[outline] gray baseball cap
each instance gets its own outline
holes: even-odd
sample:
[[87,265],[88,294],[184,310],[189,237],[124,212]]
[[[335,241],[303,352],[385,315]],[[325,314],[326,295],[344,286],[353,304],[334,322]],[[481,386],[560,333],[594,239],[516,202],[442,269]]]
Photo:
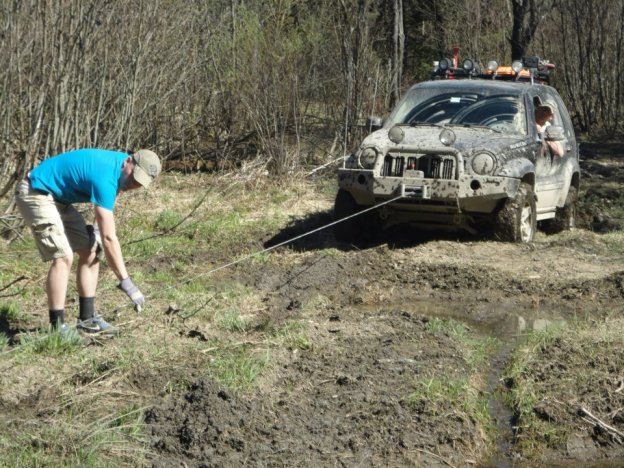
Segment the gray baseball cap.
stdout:
[[132,154],[133,161],[135,162],[135,166],[133,174],[134,179],[146,189],[151,183],[161,172],[161,163],[157,154],[150,150],[142,149]]

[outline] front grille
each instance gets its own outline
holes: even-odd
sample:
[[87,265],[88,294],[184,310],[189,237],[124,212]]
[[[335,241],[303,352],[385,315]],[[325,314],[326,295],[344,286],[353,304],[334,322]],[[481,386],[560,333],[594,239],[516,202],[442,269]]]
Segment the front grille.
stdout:
[[411,156],[398,155],[388,154],[384,159],[384,163],[381,172],[381,176],[396,177],[402,177],[406,169],[418,170],[423,172],[425,178],[438,179],[455,179],[455,158],[451,156],[431,155],[427,154]]

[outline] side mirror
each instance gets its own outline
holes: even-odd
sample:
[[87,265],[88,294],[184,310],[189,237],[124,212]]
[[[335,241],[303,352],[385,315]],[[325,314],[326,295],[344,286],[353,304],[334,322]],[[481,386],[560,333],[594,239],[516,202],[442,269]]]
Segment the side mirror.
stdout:
[[381,129],[383,125],[383,120],[381,117],[377,116],[370,116],[366,121],[366,130],[370,132],[372,132]]
[[565,136],[563,127],[559,126],[551,126],[546,127],[544,134],[545,141],[561,141],[565,140]]

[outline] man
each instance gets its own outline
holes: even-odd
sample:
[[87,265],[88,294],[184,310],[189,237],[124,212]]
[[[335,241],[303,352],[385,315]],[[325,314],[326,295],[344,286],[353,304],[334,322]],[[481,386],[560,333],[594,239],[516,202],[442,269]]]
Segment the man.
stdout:
[[[551,123],[551,122],[554,117],[554,111],[550,105],[540,105],[536,107],[535,114],[536,125],[538,133],[543,136],[546,129]],[[544,140],[546,147],[551,154],[555,156],[562,157],[564,156],[564,149],[560,141],[548,141]]]
[[[41,257],[45,261],[51,261],[46,283],[50,323],[53,328],[65,333],[70,328],[65,324],[64,311],[68,281],[73,261],[73,251],[79,254],[77,269],[77,285],[79,296],[79,319],[76,326],[79,331],[115,336],[119,331],[95,312],[95,299],[99,270],[99,248],[96,236],[99,229],[101,244],[111,269],[120,282],[118,287],[128,295],[138,310],[145,302],[144,296],[131,280],[126,269],[116,232],[113,210],[118,193],[143,187],[147,188],[161,171],[161,164],[158,156],[150,150],[142,150],[130,155],[125,153],[99,149],[79,149],[46,159],[29,173],[27,178],[18,185],[16,193],[16,204],[26,223],[31,229]],[[72,203],[90,203],[94,205],[97,230],[88,225]]]

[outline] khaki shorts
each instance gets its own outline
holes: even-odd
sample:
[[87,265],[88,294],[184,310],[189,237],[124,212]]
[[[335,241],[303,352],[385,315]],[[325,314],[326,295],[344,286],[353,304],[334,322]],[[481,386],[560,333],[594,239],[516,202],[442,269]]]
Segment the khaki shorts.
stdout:
[[31,230],[41,257],[45,261],[69,256],[75,251],[88,249],[90,252],[98,248],[92,226],[87,226],[83,216],[71,205],[66,205],[55,201],[51,195],[32,189],[29,182],[25,180],[18,184],[15,198],[17,206],[27,225]]

